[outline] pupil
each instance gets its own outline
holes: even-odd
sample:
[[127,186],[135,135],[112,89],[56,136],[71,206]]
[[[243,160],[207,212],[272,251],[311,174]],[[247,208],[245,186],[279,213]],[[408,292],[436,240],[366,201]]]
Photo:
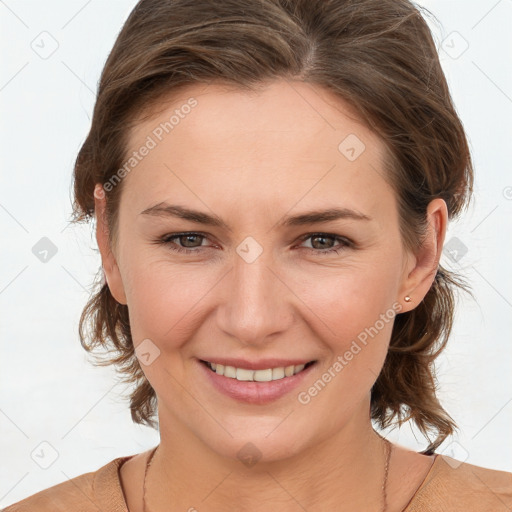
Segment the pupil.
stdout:
[[189,241],[195,239],[193,238],[197,238],[197,235],[186,235],[182,237],[182,240],[185,239],[186,241],[184,245],[187,247],[194,247],[193,242],[191,246],[189,245],[187,245]]
[[[328,239],[328,237],[320,236],[313,237],[313,240],[320,240],[324,241],[320,244],[323,245],[325,246],[325,239],[326,240]],[[325,248],[325,247],[320,247],[320,249]]]

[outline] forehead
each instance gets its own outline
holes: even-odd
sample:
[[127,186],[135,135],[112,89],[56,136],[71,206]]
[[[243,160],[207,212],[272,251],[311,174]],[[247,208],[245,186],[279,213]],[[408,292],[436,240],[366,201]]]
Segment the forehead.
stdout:
[[385,146],[378,136],[365,127],[348,104],[325,89],[312,84],[279,80],[267,84],[258,91],[247,91],[223,84],[194,84],[163,100],[149,117],[134,126],[130,134],[128,156],[146,146],[150,147],[137,161],[126,177],[130,201],[143,207],[149,198],[163,200],[184,196],[196,206],[229,198],[242,206],[252,202],[272,209],[277,201],[286,209],[301,201],[301,206],[318,206],[318,200],[333,204],[343,202],[343,206],[359,205],[371,210],[392,193],[384,178],[383,161],[386,154]]

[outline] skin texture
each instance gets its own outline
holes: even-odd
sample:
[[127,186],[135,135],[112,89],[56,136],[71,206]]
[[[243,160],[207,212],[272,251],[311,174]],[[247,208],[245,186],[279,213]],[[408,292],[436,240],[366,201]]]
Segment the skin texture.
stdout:
[[[117,235],[114,245],[104,217],[105,199],[96,193],[97,238],[108,285],[117,302],[128,305],[134,345],[148,338],[161,353],[150,365],[140,365],[158,397],[161,441],[147,480],[148,506],[151,511],[196,509],[264,511],[270,503],[278,511],[317,510],[380,510],[385,458],[384,442],[373,430],[369,417],[370,391],[384,363],[393,325],[389,320],[333,379],[305,405],[296,400],[298,392],[306,390],[351,347],[358,335],[398,304],[405,313],[421,301],[433,282],[446,232],[447,214],[445,201],[435,198],[428,207],[429,231],[424,245],[415,254],[403,249],[395,193],[382,176],[383,145],[379,138],[362,125],[344,102],[316,85],[281,80],[271,82],[259,93],[248,93],[221,84],[193,85],[161,106],[159,114],[138,124],[131,133],[128,155],[142,146],[154,129],[192,96],[198,103],[124,178]],[[216,391],[202,374],[197,360],[228,356],[256,360],[266,358],[294,358],[319,361],[300,388],[266,405],[243,404]],[[432,464],[431,458],[395,445],[390,467],[387,511],[402,510]],[[178,218],[140,214],[146,209],[163,201],[217,215],[229,225],[229,229],[207,226]],[[342,219],[312,225],[277,227],[285,216],[332,207],[348,208],[367,215],[371,220]],[[142,457],[138,456],[122,466],[121,475],[130,510],[141,510]],[[364,151],[352,162],[337,146],[352,133],[366,145]],[[171,245],[154,243],[165,235],[182,232],[201,233],[204,237],[173,239],[174,246],[190,248],[194,255],[172,252]],[[248,236],[259,244],[263,252],[249,264],[236,250]],[[257,448],[260,459],[252,468],[243,465],[236,453],[249,442]],[[354,245],[344,246],[335,236],[348,238]],[[332,237],[301,237],[321,232]],[[333,246],[339,253],[320,254]]]

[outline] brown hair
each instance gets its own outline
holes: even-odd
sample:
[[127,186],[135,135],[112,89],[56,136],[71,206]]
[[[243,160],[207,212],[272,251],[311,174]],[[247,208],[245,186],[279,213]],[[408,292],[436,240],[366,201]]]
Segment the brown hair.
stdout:
[[[172,93],[190,84],[220,81],[253,91],[266,81],[276,79],[299,80],[324,87],[352,106],[362,120],[387,145],[386,177],[396,192],[400,215],[400,228],[405,247],[414,248],[421,244],[426,230],[426,207],[433,198],[445,199],[450,220],[458,216],[470,201],[473,184],[472,162],[463,126],[456,113],[430,30],[418,8],[407,0],[236,0],[140,0],[122,28],[102,72],[90,131],[78,154],[74,171],[74,222],[79,222],[94,217],[94,184],[107,182],[125,162],[129,130],[139,117]],[[413,310],[396,316],[388,356],[371,392],[371,417],[382,428],[411,419],[430,443],[424,453],[431,454],[458,427],[438,401],[433,363],[445,346],[452,328],[456,288],[470,291],[462,278],[439,265],[434,281],[423,301]],[[114,364],[126,382],[135,384],[129,400],[133,422],[155,426],[156,395],[143,373],[134,352],[127,307],[116,302],[105,283],[98,277],[95,290],[81,315],[79,331],[81,343],[86,350],[104,349],[108,352],[99,358],[99,365]],[[106,193],[108,227],[115,241],[117,214],[123,181]],[[437,432],[434,441],[429,440],[431,430]]]

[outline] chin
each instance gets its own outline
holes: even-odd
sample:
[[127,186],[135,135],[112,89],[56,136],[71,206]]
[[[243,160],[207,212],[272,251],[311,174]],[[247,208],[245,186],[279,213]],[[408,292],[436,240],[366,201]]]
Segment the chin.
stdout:
[[234,417],[231,421],[222,423],[229,433],[222,434],[222,429],[216,429],[217,437],[213,438],[211,430],[202,441],[221,457],[242,463],[245,467],[250,468],[258,464],[260,468],[263,463],[269,463],[278,462],[298,455],[321,440],[315,434],[315,425],[297,425],[297,418],[293,418],[294,414],[288,412],[280,417],[272,416],[259,417],[255,416],[245,418],[242,422],[240,417]]

